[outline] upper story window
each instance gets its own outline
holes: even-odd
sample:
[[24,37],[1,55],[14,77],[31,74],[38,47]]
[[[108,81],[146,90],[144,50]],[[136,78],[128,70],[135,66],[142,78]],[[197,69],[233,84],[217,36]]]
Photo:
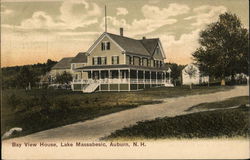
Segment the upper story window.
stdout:
[[75,69],[75,64],[73,64],[75,63],[71,64],[71,69]]
[[143,58],[143,59],[142,63],[143,61],[143,66],[148,66],[148,59],[147,58]]
[[105,65],[107,62],[107,58],[105,57],[93,57],[93,65]]
[[131,56],[127,55],[126,56],[126,64],[128,64],[132,65],[133,63],[133,58]]
[[119,64],[119,56],[112,56],[112,64]]
[[110,42],[102,42],[101,45],[101,50],[110,50]]

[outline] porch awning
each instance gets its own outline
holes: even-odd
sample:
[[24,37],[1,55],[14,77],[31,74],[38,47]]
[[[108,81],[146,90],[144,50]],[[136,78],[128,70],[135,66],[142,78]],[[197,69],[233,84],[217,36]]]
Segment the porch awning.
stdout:
[[166,71],[165,68],[161,67],[163,68],[158,68],[143,66],[127,65],[122,64],[120,65],[98,65],[86,66],[74,69],[77,71],[82,71],[99,70],[111,70],[128,69],[145,70],[150,71]]

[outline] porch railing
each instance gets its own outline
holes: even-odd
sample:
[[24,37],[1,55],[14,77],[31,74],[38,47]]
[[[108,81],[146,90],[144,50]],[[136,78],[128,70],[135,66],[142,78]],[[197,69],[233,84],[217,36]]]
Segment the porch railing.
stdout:
[[143,84],[160,84],[169,83],[169,80],[163,80],[165,79],[160,80],[150,79],[152,80],[148,79],[134,79],[130,78],[132,79],[127,78],[121,79],[111,79],[105,78],[107,79],[90,79],[86,80],[80,79],[75,79],[73,80],[73,84],[87,84],[98,83],[102,84],[111,83],[113,84],[118,83],[125,83],[138,84],[136,83]]

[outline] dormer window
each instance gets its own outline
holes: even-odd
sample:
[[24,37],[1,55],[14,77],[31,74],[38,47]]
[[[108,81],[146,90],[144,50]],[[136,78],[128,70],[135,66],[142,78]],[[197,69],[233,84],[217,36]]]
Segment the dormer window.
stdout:
[[102,42],[101,45],[101,50],[110,50],[110,42]]

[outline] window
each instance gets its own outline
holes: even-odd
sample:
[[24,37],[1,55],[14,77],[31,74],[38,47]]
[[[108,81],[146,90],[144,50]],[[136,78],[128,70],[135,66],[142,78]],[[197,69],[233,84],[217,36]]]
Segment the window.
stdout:
[[131,57],[127,55],[126,56],[126,64],[131,64]]
[[101,45],[101,50],[110,50],[110,42],[102,42]]
[[104,57],[101,57],[101,64],[104,65],[105,65],[107,61],[105,60],[108,58]]
[[71,64],[71,69],[75,69],[75,64]]
[[107,63],[106,58],[107,57],[93,57],[93,65],[105,65]]
[[93,57],[93,65],[98,65],[98,57]]
[[148,59],[147,58],[143,58],[143,66],[148,66]]
[[119,56],[112,56],[112,64],[119,64]]

